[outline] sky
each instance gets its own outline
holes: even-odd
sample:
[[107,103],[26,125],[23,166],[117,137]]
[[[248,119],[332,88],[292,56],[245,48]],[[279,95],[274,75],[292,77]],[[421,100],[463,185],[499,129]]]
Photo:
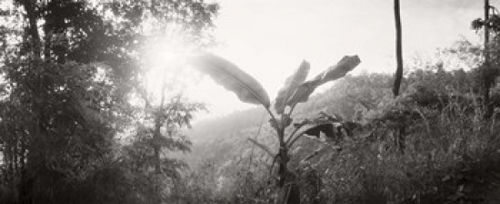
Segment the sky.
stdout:
[[[267,91],[272,101],[286,79],[305,59],[311,63],[310,78],[335,63],[345,55],[358,55],[362,61],[352,74],[367,72],[395,72],[395,38],[393,1],[389,0],[226,0],[218,0],[220,11],[215,23],[214,35],[219,44],[213,49],[214,53],[229,60],[258,80]],[[427,54],[435,52],[439,48],[450,46],[454,41],[464,38],[479,42],[480,36],[470,28],[470,21],[483,16],[483,1],[463,0],[401,0],[404,58],[408,59],[417,54]],[[207,77],[196,84],[189,92],[192,99],[206,102],[210,112],[199,115],[198,120],[222,115],[256,106],[240,102],[234,93],[227,91]],[[489,0],[493,6],[500,5],[500,0]]]

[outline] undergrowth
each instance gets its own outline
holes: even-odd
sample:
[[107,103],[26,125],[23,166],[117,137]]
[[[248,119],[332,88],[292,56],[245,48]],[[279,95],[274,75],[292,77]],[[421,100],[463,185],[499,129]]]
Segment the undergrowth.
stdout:
[[[381,100],[377,107],[362,113],[364,123],[349,137],[344,137],[339,141],[326,143],[304,137],[292,151],[290,167],[296,174],[295,182],[300,185],[301,204],[353,203],[479,203],[496,196],[490,192],[500,185],[500,150],[500,114],[498,108],[492,117],[486,117],[482,102],[471,93],[447,91],[430,83],[416,86],[395,100]],[[190,203],[273,203],[275,199],[274,178],[270,177],[269,163],[272,159],[252,151],[251,158],[238,156],[210,167],[202,167],[186,180],[190,185],[183,192],[186,198],[195,199]],[[326,150],[304,162],[304,158],[317,149]],[[205,183],[210,180],[211,184]]]

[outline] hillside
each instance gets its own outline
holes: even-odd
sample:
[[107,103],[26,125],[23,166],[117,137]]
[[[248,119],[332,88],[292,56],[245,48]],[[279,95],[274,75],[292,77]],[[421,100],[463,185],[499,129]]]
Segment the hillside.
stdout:
[[[291,150],[291,164],[301,179],[298,185],[305,189],[318,189],[317,193],[310,191],[302,192],[306,198],[314,194],[318,200],[342,203],[440,203],[464,201],[473,203],[497,199],[494,188],[500,181],[494,166],[500,163],[500,154],[497,150],[500,146],[500,127],[497,120],[482,120],[482,109],[478,103],[469,101],[467,89],[461,82],[472,80],[475,72],[445,71],[438,66],[427,70],[418,70],[407,75],[401,96],[396,99],[392,97],[390,89],[391,76],[380,74],[364,74],[357,76],[348,76],[334,84],[327,90],[312,97],[309,102],[299,105],[293,115],[294,124],[306,118],[316,117],[321,112],[369,127],[369,134],[355,135],[349,138],[345,137],[330,144],[308,137],[303,137]],[[185,157],[192,168],[191,178],[197,185],[206,187],[197,190],[208,194],[211,198],[226,200],[233,196],[244,196],[235,200],[244,203],[253,196],[265,199],[254,203],[266,203],[265,198],[273,191],[269,188],[269,168],[274,158],[247,138],[254,139],[274,152],[278,145],[274,134],[268,123],[269,119],[263,110],[257,107],[219,118],[198,123],[188,134],[193,140],[193,152]],[[337,151],[325,150],[327,146],[338,147]],[[313,188],[308,185],[320,185]],[[404,132],[399,131],[405,126]]]
[[[224,158],[229,159],[232,154],[239,155],[246,150],[252,149],[253,145],[246,138],[256,138],[265,142],[272,146],[275,142],[268,122],[269,117],[263,108],[259,107],[233,113],[223,117],[197,122],[187,134],[191,138],[193,143],[192,152],[184,157],[193,168],[205,159],[215,158],[220,159]],[[347,77],[332,84],[330,88],[311,97],[310,101],[299,105],[296,109],[293,116],[298,121],[305,118],[315,116],[321,111],[331,114],[337,114],[341,116],[346,120],[353,120],[356,110],[363,110],[362,106],[357,99],[363,97],[367,100],[381,100],[385,95],[390,93],[390,76],[378,74],[373,74],[360,77]],[[377,84],[371,88],[366,86],[371,86],[375,80]]]

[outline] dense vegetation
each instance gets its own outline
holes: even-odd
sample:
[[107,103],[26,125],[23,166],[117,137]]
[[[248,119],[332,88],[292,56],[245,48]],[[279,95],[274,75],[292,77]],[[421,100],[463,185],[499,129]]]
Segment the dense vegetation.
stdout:
[[0,35],[1,39],[0,61],[1,84],[0,89],[0,144],[1,151],[0,176],[0,203],[161,203],[178,199],[175,189],[180,178],[180,171],[186,167],[185,163],[167,155],[173,151],[188,151],[191,143],[179,130],[188,126],[195,112],[204,108],[201,104],[190,102],[173,85],[174,81],[162,80],[161,96],[152,94],[145,81],[149,69],[147,49],[155,42],[173,36],[184,36],[182,40],[192,42],[191,46],[199,48],[211,43],[208,30],[212,27],[212,20],[218,10],[218,5],[197,1],[69,1],[65,0],[33,1],[16,0],[2,2]]
[[[485,118],[485,111],[477,92],[481,86],[475,82],[478,76],[477,70],[472,69],[464,70],[460,68],[475,60],[478,53],[471,52],[463,61],[450,60],[464,55],[463,51],[478,50],[467,41],[460,41],[453,47],[438,55],[448,58],[450,63],[415,61],[412,71],[406,74],[400,97],[394,99],[392,93],[392,76],[385,74],[363,74],[356,76],[347,76],[322,93],[313,96],[308,103],[298,106],[293,118],[296,122],[324,113],[361,124],[363,128],[354,130],[352,135],[345,134],[333,141],[318,140],[314,137],[303,137],[291,151],[291,166],[300,177],[299,182],[302,189],[301,203],[440,203],[465,201],[474,203],[492,196],[486,194],[500,182],[495,166],[499,164],[500,132],[498,108],[492,118]],[[198,123],[190,133],[194,143],[192,156],[184,158],[196,164],[189,178],[195,183],[197,195],[205,195],[207,199],[230,203],[271,203],[274,198],[273,178],[269,171],[274,157],[250,140],[256,140],[274,150],[278,144],[272,138],[273,130],[266,122],[270,119],[263,110],[256,108],[217,119]],[[495,87],[492,93],[492,105],[499,107],[500,87]],[[310,155],[318,149],[322,151],[317,154]]]
[[[500,63],[500,18],[494,13],[471,23],[474,29],[486,28],[487,38],[484,45],[476,45],[464,39],[438,53],[433,60],[417,60],[407,63],[398,96],[393,96],[393,75],[370,73],[343,76],[356,65],[339,73],[333,68],[306,82],[313,90],[307,90],[306,99],[317,86],[338,79],[329,89],[311,96],[306,104],[302,98],[292,100],[294,95],[280,93],[288,107],[273,107],[282,118],[273,118],[261,107],[234,113],[223,117],[197,123],[192,130],[185,132],[197,112],[206,107],[183,96],[182,81],[169,72],[160,83],[159,90],[149,90],[147,81],[152,65],[148,63],[150,52],[145,52],[151,45],[179,35],[194,50],[202,50],[214,44],[210,34],[219,5],[198,0],[168,1],[140,0],[124,1],[13,0],[1,5],[0,19],[0,203],[244,203],[314,204],[327,203],[500,203],[498,187],[500,182],[500,87],[497,82]],[[285,128],[309,126],[310,128],[284,146],[285,135],[293,131]],[[268,111],[271,103],[268,99],[260,101]],[[283,114],[289,106],[294,114]],[[182,75],[183,68],[172,71]],[[298,70],[308,66],[305,61]]]

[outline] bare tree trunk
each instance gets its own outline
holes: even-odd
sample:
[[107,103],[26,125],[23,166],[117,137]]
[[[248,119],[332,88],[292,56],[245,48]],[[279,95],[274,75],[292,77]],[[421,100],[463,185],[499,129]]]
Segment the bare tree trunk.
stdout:
[[489,42],[489,33],[490,35],[488,23],[489,19],[489,13],[490,7],[489,0],[485,0],[484,3],[485,24],[484,29],[485,29],[484,36],[484,47],[485,63],[489,63],[490,59],[489,58],[489,50],[488,46]]
[[394,83],[393,92],[395,96],[398,96],[400,91],[400,86],[402,81],[403,69],[402,47],[402,28],[401,24],[400,5],[400,1],[398,0],[394,0],[394,12],[395,16],[396,38],[396,52],[397,68],[396,70]]
[[489,0],[484,0],[484,23],[485,21],[484,28],[484,58],[485,60],[481,70],[481,78],[483,85],[483,95],[484,99],[483,103],[485,110],[485,117],[488,118],[492,115],[493,109],[490,105],[490,88],[494,80],[494,77],[490,75],[492,74],[491,69],[489,49],[489,40],[490,36],[489,25],[489,19],[490,13],[489,15],[490,7]]

